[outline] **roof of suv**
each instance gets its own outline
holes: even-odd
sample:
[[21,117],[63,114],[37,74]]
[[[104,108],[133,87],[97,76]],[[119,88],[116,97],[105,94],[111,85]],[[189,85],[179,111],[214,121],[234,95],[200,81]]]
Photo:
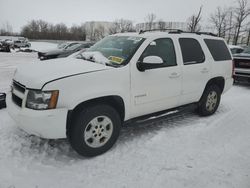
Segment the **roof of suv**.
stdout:
[[211,33],[202,33],[196,32],[198,33],[181,32],[174,32],[156,31],[151,31],[147,32],[142,32],[141,34],[137,32],[129,33],[120,33],[112,35],[114,36],[127,36],[140,37],[145,38],[160,37],[164,37],[168,36],[170,37],[174,35],[177,35],[183,37],[201,38],[221,39],[223,38],[221,38],[216,36]]

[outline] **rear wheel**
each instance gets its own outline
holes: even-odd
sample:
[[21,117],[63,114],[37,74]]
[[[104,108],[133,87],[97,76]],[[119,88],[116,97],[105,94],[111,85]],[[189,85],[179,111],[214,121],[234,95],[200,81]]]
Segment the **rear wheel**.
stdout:
[[116,110],[112,107],[108,105],[96,105],[94,106],[90,106],[86,108],[82,108],[76,115],[72,125],[70,126],[68,135],[70,143],[74,150],[81,155],[89,157],[99,155],[107,151],[113,146],[117,139],[119,135],[121,124],[121,120],[119,115]]
[[216,85],[209,85],[205,90],[199,103],[198,109],[198,113],[203,116],[208,116],[214,114],[217,109],[220,103],[221,96],[221,92],[220,88]]

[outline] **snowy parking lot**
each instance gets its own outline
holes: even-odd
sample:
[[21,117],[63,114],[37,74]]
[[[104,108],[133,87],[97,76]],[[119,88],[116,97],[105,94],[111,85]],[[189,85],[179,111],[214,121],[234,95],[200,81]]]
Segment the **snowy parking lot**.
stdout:
[[[222,97],[221,105],[215,115],[208,117],[200,117],[193,112],[187,112],[177,113],[151,122],[135,125],[131,124],[123,128],[120,137],[114,147],[103,155],[93,158],[83,158],[76,154],[71,148],[67,140],[45,140],[34,136],[30,136],[17,128],[5,109],[0,110],[0,188],[60,188],[64,187],[73,188],[97,188],[102,187],[113,188],[130,188],[134,187],[149,188],[180,188],[184,187],[193,188],[250,188],[250,114],[249,110],[250,102],[250,85],[237,84]],[[0,53],[0,91],[7,92],[16,66],[30,62],[38,61],[36,53],[12,52],[14,53]],[[45,43],[32,43],[37,48],[44,47]],[[51,49],[54,44],[49,44]]]

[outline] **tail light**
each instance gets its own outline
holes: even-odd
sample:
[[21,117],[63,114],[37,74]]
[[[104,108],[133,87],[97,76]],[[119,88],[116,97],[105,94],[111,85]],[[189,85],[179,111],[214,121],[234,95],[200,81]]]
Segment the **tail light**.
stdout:
[[232,79],[234,77],[235,71],[235,63],[233,59],[232,61]]

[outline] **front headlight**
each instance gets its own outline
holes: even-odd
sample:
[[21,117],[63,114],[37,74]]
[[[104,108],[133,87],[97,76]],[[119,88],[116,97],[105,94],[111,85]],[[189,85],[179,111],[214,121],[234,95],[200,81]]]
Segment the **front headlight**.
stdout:
[[57,108],[56,107],[59,94],[59,92],[58,90],[52,91],[45,91],[33,90],[29,90],[28,93],[26,103],[26,107],[31,109],[38,110],[44,110]]

